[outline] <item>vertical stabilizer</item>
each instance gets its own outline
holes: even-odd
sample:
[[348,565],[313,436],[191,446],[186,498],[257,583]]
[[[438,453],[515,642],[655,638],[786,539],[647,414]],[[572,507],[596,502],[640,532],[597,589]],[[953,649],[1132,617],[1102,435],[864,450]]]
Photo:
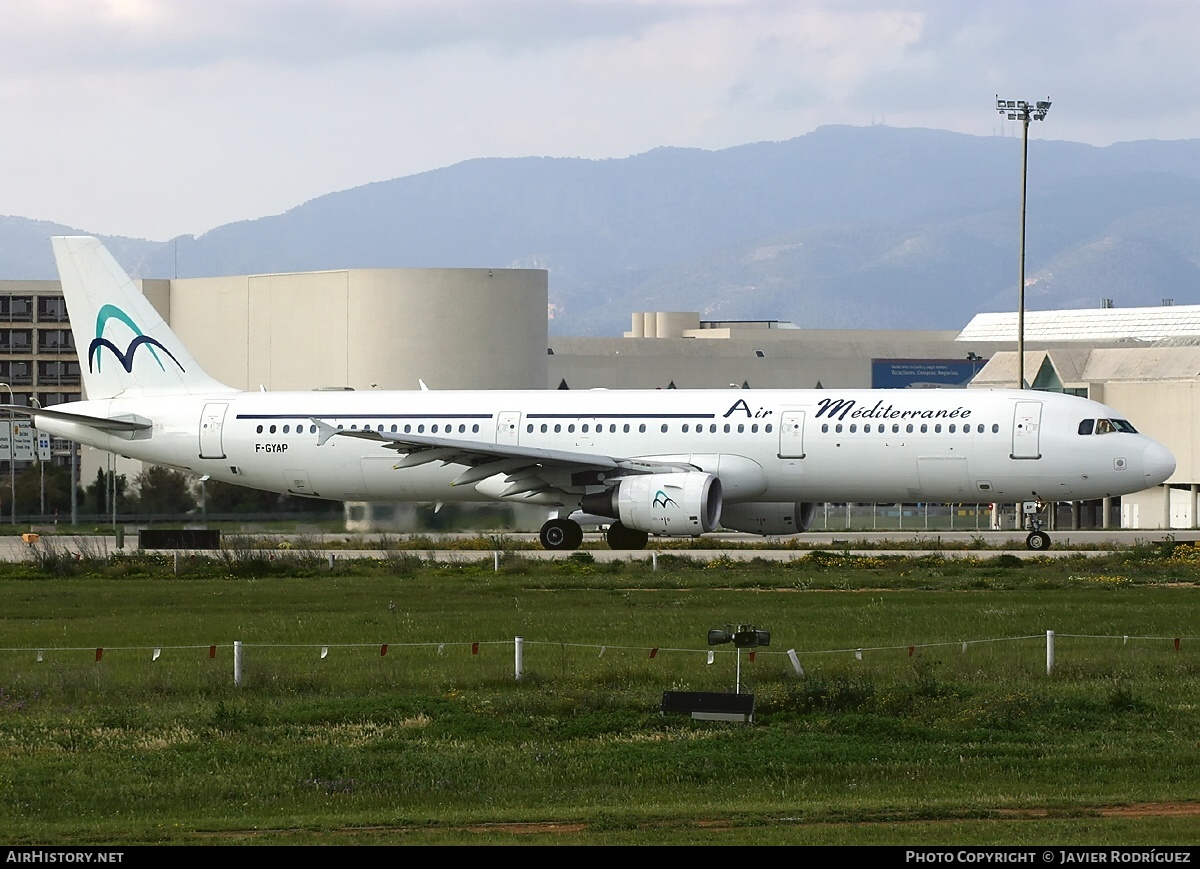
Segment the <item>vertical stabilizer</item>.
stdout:
[[95,399],[160,394],[196,394],[232,391],[206,374],[182,343],[97,238],[83,236],[51,238],[88,399]]

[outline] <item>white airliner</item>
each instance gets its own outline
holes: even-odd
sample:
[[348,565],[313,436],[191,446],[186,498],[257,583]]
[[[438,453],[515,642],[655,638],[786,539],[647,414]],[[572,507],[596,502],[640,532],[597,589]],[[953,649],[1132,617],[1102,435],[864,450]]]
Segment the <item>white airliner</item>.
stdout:
[[[56,237],[52,242],[80,359],[87,400],[45,409],[24,408],[41,431],[119,454],[236,484],[295,495],[336,500],[437,502],[490,501],[543,505],[556,515],[542,526],[540,537],[547,549],[572,549],[583,540],[578,517],[603,517],[614,549],[642,549],[649,536],[695,536],[721,527],[772,536],[806,531],[818,502],[1007,502],[1085,500],[1136,492],[1161,484],[1175,471],[1175,459],[1164,446],[1140,434],[1113,409],[1084,398],[1025,390],[702,390],[243,392],[219,383],[205,372],[96,238]],[[1035,519],[1027,544],[1037,550],[1051,543]]]

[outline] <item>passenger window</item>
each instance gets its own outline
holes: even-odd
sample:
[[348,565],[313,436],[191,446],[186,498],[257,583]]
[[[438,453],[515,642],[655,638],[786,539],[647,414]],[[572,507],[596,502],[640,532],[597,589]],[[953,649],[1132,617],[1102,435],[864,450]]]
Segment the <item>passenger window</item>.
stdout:
[[411,433],[411,424],[405,424],[404,429],[404,433]]
[[992,427],[992,433],[998,433],[999,431],[999,425],[997,424],[993,424]]
[[417,427],[417,432],[420,433],[424,433],[425,429],[425,428],[424,424],[419,424]]
[[948,432],[951,433],[955,433],[956,431],[956,425],[954,424],[949,424],[948,428]]
[[754,423],[756,424],[752,424],[751,429],[751,433],[757,433],[758,431],[758,424]]
[[892,432],[894,433],[898,433],[899,431],[899,424],[893,424],[892,428]]
[[645,433],[646,431],[646,426],[643,422],[643,424],[639,424],[639,433]]
[[716,433],[717,429],[717,428],[716,424],[710,424],[710,428],[709,429],[710,433]]
[[768,433],[772,432],[773,427],[772,426],[772,425],[768,423],[765,427],[765,432]]
[[547,424],[542,423],[540,427],[540,432],[545,434],[548,430],[548,428]]
[[906,427],[906,431],[907,433],[911,433],[915,430],[913,424],[908,424]]
[[662,424],[661,427],[661,432],[663,433],[667,433],[668,431],[668,425],[666,424]]
[[615,433],[617,429],[616,425],[614,424],[610,424],[609,431],[611,433]]
[[472,427],[472,432],[474,433],[478,433],[479,431],[479,425],[475,423]]
[[290,426],[288,425],[284,425],[283,428],[283,433],[287,435],[290,431]]
[[583,424],[581,428],[581,432],[584,433],[588,433],[589,431],[589,425],[587,424]]
[[561,424],[555,424],[554,428],[554,432],[556,433],[560,433],[561,431]]
[[[269,428],[269,433],[273,434],[276,433],[276,426],[272,424]],[[352,426],[352,428],[356,428],[356,426]]]
[[259,424],[256,428],[256,433],[260,434],[263,433],[263,426]]
[[867,423],[869,424],[864,424],[864,425],[863,429],[864,433],[870,433],[871,431],[871,424]]
[[527,433],[531,433],[535,430],[533,424],[527,424]]
[[852,433],[856,433],[857,429],[857,428],[856,424],[851,424],[849,427],[849,432]]
[[397,426],[396,424],[392,424],[390,428],[391,433],[396,433],[397,431]]
[[731,425],[727,423],[724,426],[724,433],[730,433],[731,431]]
[[684,433],[688,433],[689,431],[689,424],[685,423],[683,424],[682,425],[682,432]]
[[920,432],[923,433],[927,433],[928,429],[928,428],[927,424],[922,423],[920,428]]
[[572,434],[575,430],[575,425],[573,424],[568,424],[567,431]]
[[744,424],[739,424],[737,428],[738,433],[744,433]]

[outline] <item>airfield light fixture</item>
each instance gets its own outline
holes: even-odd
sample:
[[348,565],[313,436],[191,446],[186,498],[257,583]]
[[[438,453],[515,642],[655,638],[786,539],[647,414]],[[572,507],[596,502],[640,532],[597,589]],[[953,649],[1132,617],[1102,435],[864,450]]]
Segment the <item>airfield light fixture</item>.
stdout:
[[1020,259],[1017,350],[1018,356],[1018,389],[1025,389],[1024,364],[1025,263],[1026,251],[1026,216],[1028,149],[1029,125],[1032,120],[1040,121],[1045,119],[1051,105],[1049,98],[1031,103],[1023,100],[1008,100],[1000,99],[997,94],[996,107],[998,112],[1010,120],[1021,120],[1023,125],[1022,193],[1021,202]]
[[735,693],[740,693],[741,651],[744,648],[752,649],[770,644],[770,632],[757,629],[754,625],[745,624],[737,625],[728,624],[722,629],[711,629],[708,633],[708,645],[719,645],[732,643],[738,650],[735,683]]

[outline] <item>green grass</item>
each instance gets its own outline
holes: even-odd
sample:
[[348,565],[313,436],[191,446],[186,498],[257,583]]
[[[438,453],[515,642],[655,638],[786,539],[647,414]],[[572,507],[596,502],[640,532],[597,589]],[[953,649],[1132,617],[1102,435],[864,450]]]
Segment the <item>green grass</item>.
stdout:
[[[1189,844],[1196,838],[1200,749],[1197,566],[1190,547],[1150,547],[1106,557],[1057,561],[898,559],[826,553],[807,563],[776,565],[661,557],[659,573],[642,564],[601,565],[580,557],[549,565],[508,557],[498,573],[487,560],[442,567],[398,554],[381,564],[339,562],[336,570],[302,552],[272,559],[261,552],[188,562],[177,577],[171,558],[47,559],[0,572],[0,812],[9,844],[182,842],[797,844]],[[741,661],[743,684],[757,696],[753,726],[697,722],[656,711],[663,690],[730,690],[735,653],[720,647],[709,666],[705,632],[728,622],[753,623],[772,632],[772,645]],[[233,687],[232,641],[244,642],[243,686]],[[1056,670],[1045,673],[1045,630],[1057,631]],[[525,637],[525,677],[512,677],[515,636]],[[806,675],[794,673],[786,650],[796,649]]]

